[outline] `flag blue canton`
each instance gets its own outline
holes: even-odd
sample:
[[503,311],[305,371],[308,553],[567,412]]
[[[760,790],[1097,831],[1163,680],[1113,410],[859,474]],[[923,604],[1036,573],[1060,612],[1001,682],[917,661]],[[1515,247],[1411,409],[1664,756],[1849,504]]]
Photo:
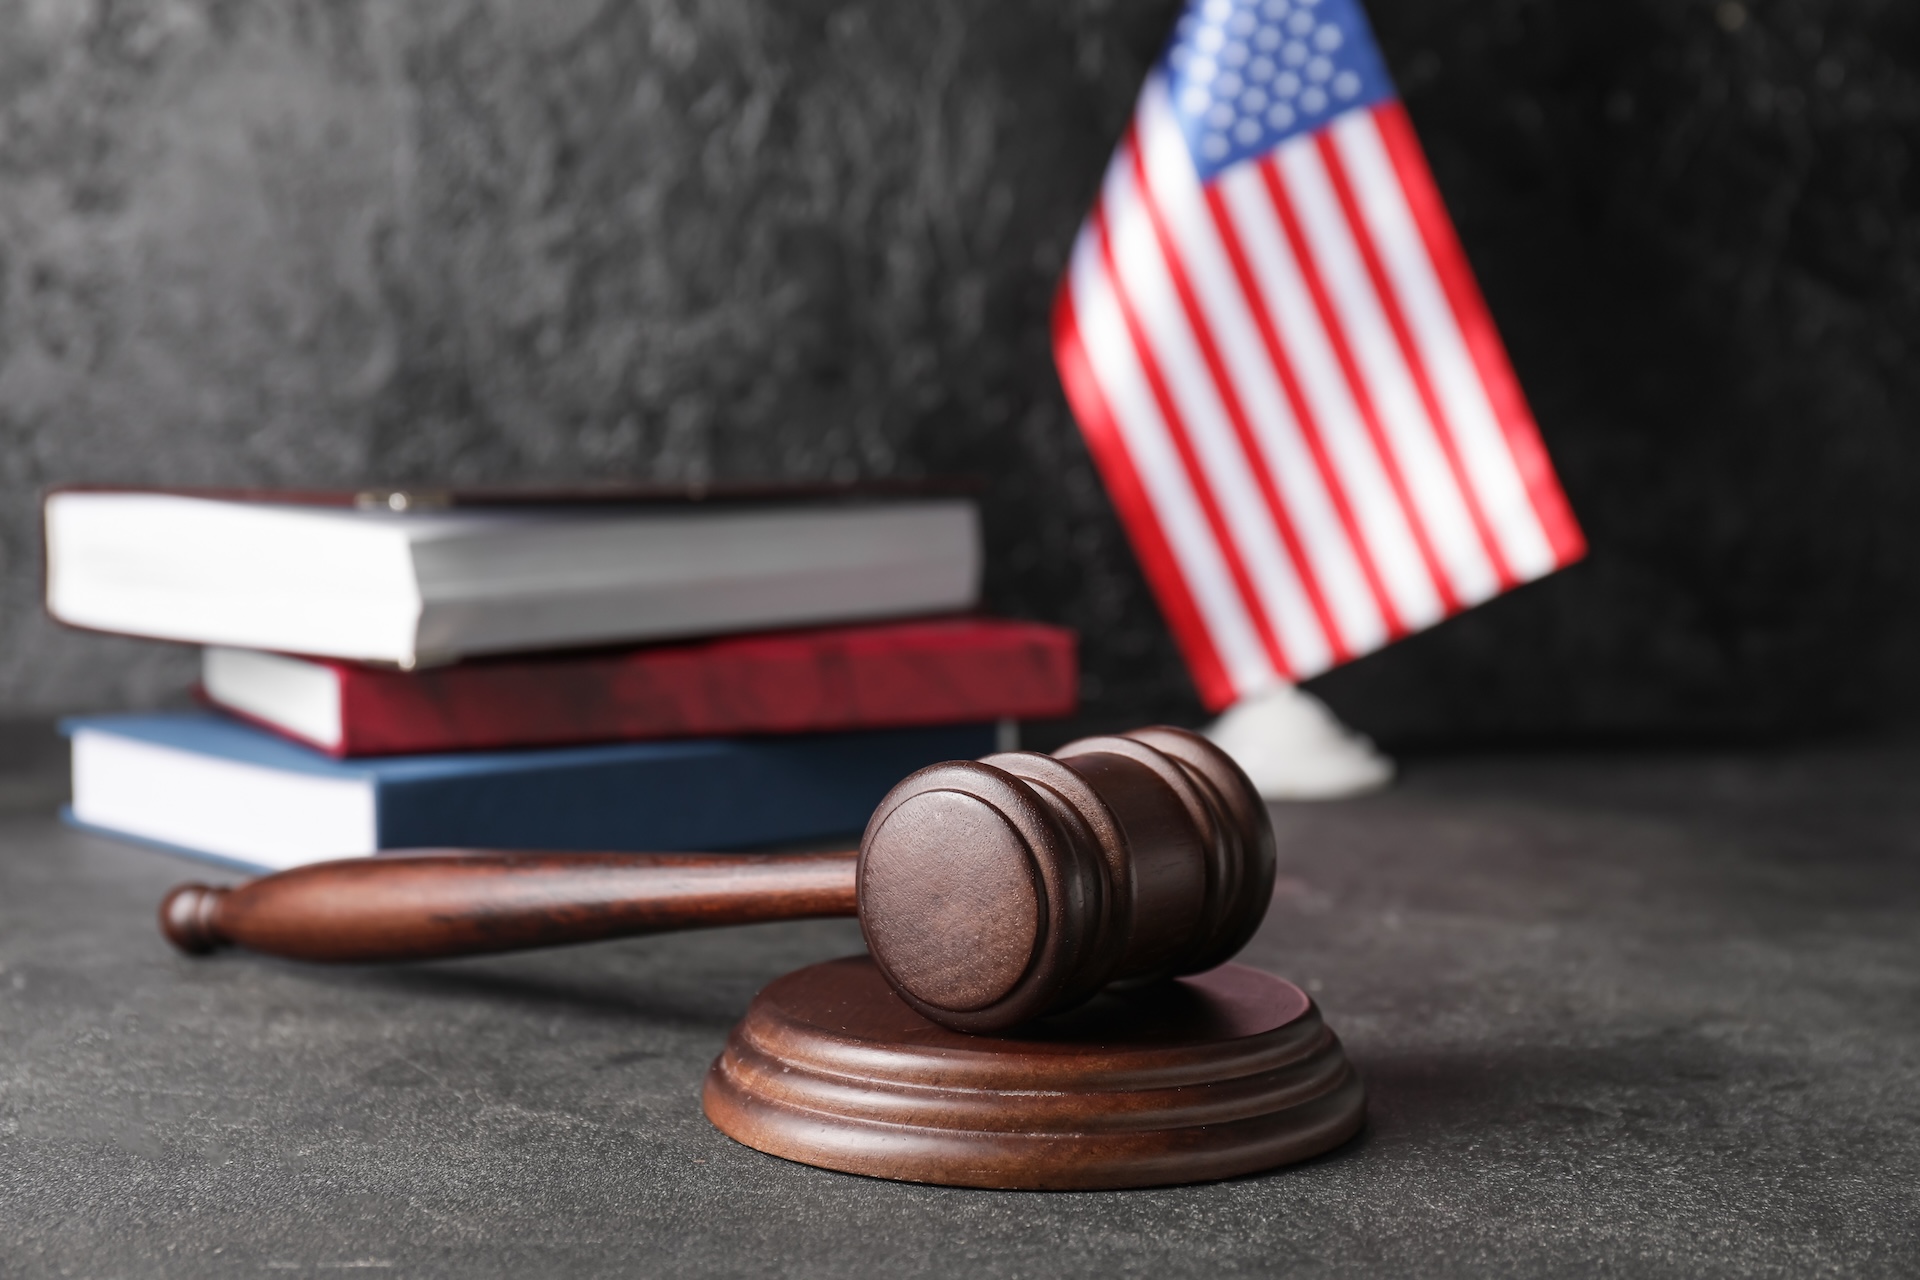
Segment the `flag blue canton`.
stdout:
[[1324,127],[1345,112],[1393,97],[1394,89],[1357,0],[1190,0],[1163,63],[1172,107],[1203,182],[1236,163],[1262,156],[1290,137]]

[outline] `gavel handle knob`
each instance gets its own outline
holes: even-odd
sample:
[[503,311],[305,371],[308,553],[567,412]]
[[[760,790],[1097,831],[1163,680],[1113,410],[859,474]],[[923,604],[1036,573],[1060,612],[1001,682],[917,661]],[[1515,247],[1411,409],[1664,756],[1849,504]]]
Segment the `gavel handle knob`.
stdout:
[[228,889],[195,883],[176,886],[163,900],[159,910],[160,927],[163,934],[176,948],[188,954],[203,955],[218,949],[225,940],[214,928],[213,917],[221,900],[229,893]]
[[546,853],[363,858],[308,865],[256,879],[230,889],[187,883],[170,892],[159,909],[161,931],[175,947],[190,954],[205,954],[226,945],[309,962],[369,962],[428,959],[535,948],[667,931],[857,913],[855,852],[786,855]]

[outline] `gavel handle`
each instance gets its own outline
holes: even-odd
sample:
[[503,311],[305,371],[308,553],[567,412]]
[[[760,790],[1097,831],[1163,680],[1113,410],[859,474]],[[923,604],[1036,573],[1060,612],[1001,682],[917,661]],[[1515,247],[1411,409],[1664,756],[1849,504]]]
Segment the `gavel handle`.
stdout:
[[769,921],[856,914],[855,852],[785,855],[536,853],[363,858],[314,864],[265,876],[230,889],[188,883],[172,890],[160,906],[161,931],[180,950],[200,955],[226,945],[312,962],[365,962],[427,959],[542,947],[658,932]]

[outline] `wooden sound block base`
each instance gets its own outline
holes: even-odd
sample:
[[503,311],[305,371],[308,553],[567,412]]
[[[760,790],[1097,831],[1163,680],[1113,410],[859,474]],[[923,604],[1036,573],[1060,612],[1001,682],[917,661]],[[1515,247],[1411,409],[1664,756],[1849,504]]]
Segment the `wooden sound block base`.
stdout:
[[943,1029],[914,1013],[892,992],[867,956],[818,964],[781,978],[759,993],[706,1077],[705,1113],[722,1132],[758,1150],[810,1165],[895,1180],[1000,1189],[1087,1189],[1138,1187],[1218,1180],[1301,1160],[1334,1148],[1358,1131],[1364,1115],[1364,1090],[1310,998],[1285,980],[1232,963],[1184,980],[1104,995],[1075,1011],[1002,1036],[971,1036]]

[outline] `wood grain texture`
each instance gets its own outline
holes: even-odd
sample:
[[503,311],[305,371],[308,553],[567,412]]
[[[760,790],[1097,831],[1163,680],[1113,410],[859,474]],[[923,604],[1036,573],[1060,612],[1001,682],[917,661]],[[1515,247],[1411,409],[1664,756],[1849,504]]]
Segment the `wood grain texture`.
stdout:
[[709,1119],[726,1134],[760,1151],[820,1167],[897,1180],[984,1188],[1054,1190],[1134,1187],[1218,1180],[1301,1160],[1334,1148],[1357,1132],[1364,1119],[1365,1090],[1312,1001],[1292,983],[1234,964],[1172,983],[1106,995],[1074,1012],[999,1038],[958,1034],[927,1021],[898,999],[869,958],[852,957],[807,968],[775,981],[756,998],[707,1076],[702,1102]]
[[935,1023],[963,1032],[995,1032],[1072,1007],[1112,982],[1148,980],[1201,971],[1237,952],[1266,913],[1272,894],[1275,849],[1268,814],[1237,764],[1197,734],[1162,726],[1067,744],[1056,757],[1017,752],[929,766],[901,780],[873,813],[857,855],[481,855],[347,860],[280,872],[227,891],[186,884],[160,905],[161,930],[178,948],[198,955],[225,945],[314,961],[411,960],[584,942],[639,933],[857,912],[875,962],[904,1002]]
[[863,838],[859,877],[863,931],[876,962],[903,1000],[926,1018],[958,1031],[994,1032],[1073,1006],[1109,983],[1159,978],[1207,970],[1239,951],[1265,914],[1273,893],[1274,843],[1267,811],[1238,765],[1204,738],[1185,730],[1160,726],[1068,743],[1052,756],[1022,751],[932,766],[908,777],[881,802]]
[[301,867],[227,889],[191,884],[174,889],[160,906],[161,930],[178,948],[200,954],[227,944],[310,962],[358,962],[415,960],[523,949],[687,929],[856,913],[854,852],[793,855],[557,854],[459,855],[344,860]]

